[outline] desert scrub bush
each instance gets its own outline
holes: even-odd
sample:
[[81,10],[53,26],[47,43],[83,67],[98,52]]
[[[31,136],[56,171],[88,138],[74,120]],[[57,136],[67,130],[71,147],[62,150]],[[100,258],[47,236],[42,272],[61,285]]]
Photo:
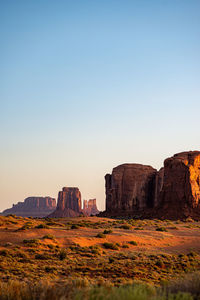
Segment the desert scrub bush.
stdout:
[[128,230],[132,228],[131,225],[127,224],[124,224],[120,226],[121,229],[125,229]]
[[[108,287],[104,286],[98,287],[94,287],[90,289],[81,291],[78,291],[76,297],[77,300],[85,299],[94,300],[99,300],[103,299],[108,300],[114,300],[112,299],[119,300],[148,300],[153,299],[154,295],[155,297],[155,292],[154,288],[142,285],[124,285],[126,286],[114,287]],[[161,300],[163,299],[158,299]]]
[[155,263],[156,266],[160,268],[163,268],[164,266],[164,262],[160,259],[158,259]]
[[49,229],[49,226],[46,224],[40,223],[42,224],[40,224],[34,227],[37,229]]
[[106,236],[106,235],[102,233],[99,233],[95,236],[98,238],[105,238]]
[[46,273],[54,273],[55,269],[55,267],[45,266],[45,268],[44,269]]
[[75,300],[74,296],[75,294],[75,284],[63,285],[53,285],[49,282],[48,281],[40,282],[35,284],[27,283],[16,281],[11,281],[7,283],[0,282],[0,299],[3,300],[52,300],[73,299]]
[[193,222],[191,223],[195,222],[191,217],[189,217],[185,219],[185,222]]
[[58,256],[61,261],[65,259],[67,257],[67,253],[65,249],[61,249],[59,253],[58,252]]
[[91,253],[96,255],[100,255],[100,253],[99,249],[95,248],[93,248],[92,250],[91,248]]
[[5,247],[9,247],[13,246],[13,243],[9,242],[6,242],[4,246]]
[[176,293],[180,292],[184,292],[189,293],[195,296],[195,299],[200,299],[200,272],[195,272],[191,274],[189,274],[180,279],[174,280],[174,281],[169,283],[167,287],[167,292]]
[[33,224],[30,222],[25,223],[22,227],[21,226],[18,230],[17,228],[17,231],[24,230],[32,229],[33,228]]
[[6,215],[6,218],[13,217],[11,218],[16,218],[18,217],[14,214],[10,214]]
[[11,252],[6,249],[3,250],[0,250],[0,256],[9,257],[11,253],[9,253]]
[[46,224],[48,226],[52,226],[65,227],[65,225],[64,224],[52,221],[47,221]]
[[139,226],[140,227],[135,227],[134,230],[144,230],[144,228]]
[[51,258],[48,254],[43,253],[41,254],[39,253],[35,255],[35,259],[40,260],[47,260]]
[[174,230],[178,230],[178,227],[174,226],[170,226],[168,229]]
[[75,245],[71,245],[69,248],[70,250],[75,251],[79,251],[80,249],[80,245],[78,244],[73,244]]
[[79,229],[80,227],[80,226],[76,224],[72,224],[74,225],[71,225],[71,229]]
[[53,235],[49,234],[45,235],[44,235],[42,239],[49,239],[54,240],[55,238]]
[[124,244],[123,243],[122,248],[129,248],[129,245],[128,244]]
[[[164,292],[149,285],[139,284],[116,286],[111,286],[102,284],[99,286],[90,286],[87,279],[78,278],[64,284],[57,285],[47,282],[40,282],[35,284],[11,281],[7,283],[0,283],[0,299],[3,300],[72,300],[114,300],[112,299],[119,300],[191,300],[195,299],[189,294],[179,292],[175,294],[167,294]],[[50,269],[49,270],[47,266],[47,274]]]
[[114,231],[110,230],[105,229],[103,233],[104,234],[110,234]]
[[180,220],[178,220],[174,223],[178,224],[182,224],[182,221]]
[[129,244],[136,246],[138,245],[136,241],[129,241]]
[[157,226],[156,231],[167,232],[167,229],[164,227],[158,227]]
[[26,259],[28,258],[27,254],[23,251],[17,250],[13,255],[13,257],[21,258]]
[[104,243],[103,242],[103,246],[105,249],[118,250],[118,246],[116,244],[112,243],[106,243],[108,242]]
[[35,246],[40,244],[39,240],[37,239],[24,239],[23,242],[25,244],[28,246]]

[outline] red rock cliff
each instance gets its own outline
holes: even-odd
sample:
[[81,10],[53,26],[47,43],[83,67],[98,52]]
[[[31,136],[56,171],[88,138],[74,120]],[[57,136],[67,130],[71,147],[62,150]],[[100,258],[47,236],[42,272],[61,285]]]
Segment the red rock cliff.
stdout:
[[160,198],[160,206],[163,215],[170,217],[189,216],[195,214],[200,214],[200,151],[191,151],[189,152],[184,152],[176,154],[173,157],[169,158],[164,161],[164,171],[163,186],[159,196]]
[[123,164],[113,169],[112,175],[108,174],[105,176],[106,186],[106,212],[110,213],[119,214],[131,214],[135,212],[141,211],[147,207],[154,207],[156,177],[157,171],[150,166],[147,166],[139,164]]
[[83,203],[83,212],[84,214],[89,216],[92,215],[97,215],[99,212],[98,208],[97,210],[96,199],[89,199],[91,200],[86,201],[88,200],[84,200]]
[[104,215],[111,216],[119,216],[126,215],[135,217],[139,211],[139,216],[150,217],[158,217],[174,219],[183,218],[190,216],[200,218],[200,151],[190,151],[176,154],[172,157],[165,160],[164,163],[164,167],[157,171],[151,167],[135,164],[125,164],[114,168],[112,174],[108,174],[105,176],[106,184],[106,210]]
[[57,207],[54,213],[49,216],[51,217],[73,217],[78,216],[81,212],[81,194],[78,188],[74,187],[65,187],[62,189],[63,190],[59,192],[58,197]]

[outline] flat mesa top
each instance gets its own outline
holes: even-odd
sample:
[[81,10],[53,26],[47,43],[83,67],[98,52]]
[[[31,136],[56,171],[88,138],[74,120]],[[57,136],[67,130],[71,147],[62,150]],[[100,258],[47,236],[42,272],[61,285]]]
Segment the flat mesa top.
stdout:
[[127,169],[154,169],[153,167],[149,165],[145,165],[136,163],[124,163],[126,164],[122,164],[114,168],[113,170],[126,168]]
[[79,190],[78,187],[63,187],[63,191],[72,190]]
[[189,152],[184,152],[178,153],[171,157],[166,159],[165,162],[165,163],[175,161],[185,161],[189,163],[189,164],[193,164],[195,159],[197,158],[195,157],[200,157],[200,151],[187,151]]
[[190,151],[186,152],[181,152],[174,155],[173,157],[175,157],[180,158],[178,157],[182,158],[180,157],[186,158],[184,157],[194,156],[194,157],[198,155],[200,155],[200,151]]

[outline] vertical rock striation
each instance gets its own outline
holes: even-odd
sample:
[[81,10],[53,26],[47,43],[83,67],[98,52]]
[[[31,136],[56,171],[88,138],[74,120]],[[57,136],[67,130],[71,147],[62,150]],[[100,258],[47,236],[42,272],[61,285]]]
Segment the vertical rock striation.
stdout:
[[164,171],[163,186],[161,191],[159,195],[160,199],[160,207],[162,214],[168,217],[177,217],[186,216],[184,217],[200,214],[200,151],[191,151],[189,152],[184,152],[176,154],[172,157],[168,158],[164,161]]
[[56,210],[48,217],[74,217],[80,215],[81,211],[81,194],[78,188],[76,187],[65,187],[59,192],[58,197],[57,207]]
[[136,212],[140,211],[148,207],[150,208],[155,206],[154,199],[156,180],[157,171],[150,166],[146,166],[139,164],[123,164],[113,169],[112,175],[108,173],[105,177],[106,185],[106,212],[110,213],[119,214],[132,214]]
[[93,215],[97,215],[99,212],[98,208],[97,210],[96,199],[89,199],[88,201],[86,200],[83,201],[83,213],[88,216]]
[[135,216],[139,213],[140,216],[170,218],[170,219],[183,218],[189,216],[200,216],[200,151],[190,151],[176,154],[164,161],[164,168],[162,168],[158,171],[150,166],[146,166],[138,164],[123,164],[113,169],[112,174],[108,174],[105,176],[106,198],[106,210],[104,215],[111,216]]

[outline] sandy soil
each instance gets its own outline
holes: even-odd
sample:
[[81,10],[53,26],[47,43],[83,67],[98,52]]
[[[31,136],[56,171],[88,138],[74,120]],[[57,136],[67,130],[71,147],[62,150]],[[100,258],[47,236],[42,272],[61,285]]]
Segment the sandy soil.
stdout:
[[[93,224],[100,223],[102,228],[95,228],[81,227],[77,229],[69,229],[69,227],[63,226],[64,227],[51,226],[47,229],[38,229],[34,228],[37,225],[44,221],[42,220],[23,218],[16,219],[16,224],[9,223],[5,217],[0,217],[1,226],[0,227],[0,247],[5,245],[7,243],[12,243],[18,245],[22,245],[24,239],[41,239],[44,235],[49,234],[54,236],[59,246],[64,247],[74,244],[78,244],[83,247],[84,246],[99,245],[105,242],[124,244],[130,241],[136,241],[138,246],[130,245],[129,248],[122,251],[128,251],[157,252],[163,252],[171,254],[174,253],[186,253],[191,250],[200,252],[200,229],[199,227],[200,223],[195,222],[191,223],[186,223],[174,224],[166,226],[167,232],[156,231],[156,226],[149,224],[147,220],[143,230],[135,230],[134,225],[130,230],[119,228],[112,225],[113,219],[100,218],[94,217],[67,219],[59,220],[60,223],[66,225],[65,223],[71,221],[72,223],[89,222]],[[104,230],[108,224],[111,224],[112,233],[105,236],[105,238],[97,238],[96,235]],[[18,229],[28,222],[33,223],[33,228],[32,228],[25,230],[20,230]],[[187,227],[193,227],[191,228],[185,228]]]

